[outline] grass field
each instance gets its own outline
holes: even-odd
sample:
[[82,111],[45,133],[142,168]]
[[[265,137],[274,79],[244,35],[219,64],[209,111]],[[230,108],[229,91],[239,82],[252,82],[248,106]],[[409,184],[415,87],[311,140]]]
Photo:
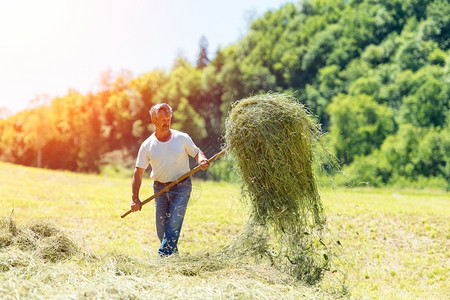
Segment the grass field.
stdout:
[[[450,292],[450,193],[441,191],[379,189],[341,189],[320,191],[328,217],[328,237],[337,244],[332,247],[339,253],[334,264],[337,273],[328,272],[320,284],[309,286],[295,280],[263,263],[256,263],[250,260],[229,260],[217,255],[218,251],[231,242],[241,230],[247,217],[246,208],[239,202],[240,188],[234,184],[194,181],[193,192],[180,239],[180,257],[158,262],[156,253],[159,245],[154,228],[153,201],[141,210],[121,220],[120,215],[130,207],[131,179],[115,178],[36,169],[0,163],[0,209],[2,217],[10,217],[22,228],[33,222],[49,222],[62,230],[78,247],[77,253],[67,259],[49,261],[39,256],[36,251],[0,243],[0,299],[40,298],[65,299],[69,298],[218,299],[314,299],[347,297],[356,299],[447,299]],[[151,180],[145,180],[141,192],[143,197],[152,195]]]

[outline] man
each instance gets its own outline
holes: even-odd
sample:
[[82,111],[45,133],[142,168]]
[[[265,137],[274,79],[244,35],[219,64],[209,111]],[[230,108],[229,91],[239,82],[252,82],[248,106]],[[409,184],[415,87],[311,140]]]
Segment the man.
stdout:
[[[151,177],[154,181],[153,188],[155,194],[184,174],[190,171],[189,162],[189,155],[195,158],[201,169],[206,170],[209,166],[208,161],[204,154],[194,143],[188,134],[171,129],[172,108],[167,103],[161,103],[153,106],[150,110],[151,120],[155,128],[154,133],[142,143],[138,155],[132,182],[132,201],[131,208],[133,212],[141,210],[141,202],[139,198],[139,192],[142,181],[142,177],[146,168],[150,164],[152,168]],[[155,198],[156,231],[161,243],[158,252],[160,256],[167,256],[178,252],[177,245],[188,202],[192,188],[191,179],[187,178],[174,186],[159,196]]]

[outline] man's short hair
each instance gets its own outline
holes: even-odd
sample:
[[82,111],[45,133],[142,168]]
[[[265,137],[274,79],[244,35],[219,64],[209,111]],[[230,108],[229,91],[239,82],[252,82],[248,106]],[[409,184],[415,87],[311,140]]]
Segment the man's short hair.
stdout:
[[156,118],[160,111],[162,110],[171,115],[172,115],[172,110],[171,106],[166,103],[160,103],[151,107],[151,108],[149,111],[151,118]]

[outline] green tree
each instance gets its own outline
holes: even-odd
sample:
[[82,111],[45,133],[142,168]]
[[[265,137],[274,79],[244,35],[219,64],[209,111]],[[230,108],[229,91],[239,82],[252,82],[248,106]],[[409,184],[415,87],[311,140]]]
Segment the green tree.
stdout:
[[315,74],[320,68],[326,65],[328,55],[332,51],[333,47],[335,41],[339,39],[342,33],[342,28],[338,25],[334,24],[331,25],[325,30],[317,34],[314,40],[313,40],[303,58],[302,65],[302,69],[306,72],[311,74]]
[[449,127],[441,130],[440,128],[430,128],[419,142],[417,148],[413,149],[412,162],[415,167],[415,176],[421,175],[427,177],[439,177],[441,176],[450,182],[450,132]]
[[[422,76],[420,80],[416,74],[415,78],[417,79],[410,95],[404,98],[403,102],[400,108],[400,114],[401,122],[406,123],[410,123],[416,126],[424,127],[435,126],[443,126],[446,122],[449,111],[449,103],[450,95],[448,85],[441,80],[428,73],[426,76]],[[432,70],[428,68],[417,74],[421,74],[425,75],[426,70]]]
[[393,114],[392,110],[386,106],[376,103],[373,97],[365,95],[349,96],[341,94],[334,98],[332,103],[328,106],[328,110],[330,117],[331,126],[330,128],[329,139],[336,156],[344,165],[352,162],[357,155],[368,155],[382,144],[386,136],[392,133],[394,129]]
[[207,51],[208,46],[208,42],[205,36],[202,36],[199,43],[200,47],[200,52],[197,61],[197,67],[198,69],[202,69],[208,65],[210,61],[208,57],[208,49]]
[[372,96],[376,99],[378,97],[378,93],[381,87],[380,79],[374,76],[373,77],[367,76],[366,77],[362,77],[352,82],[352,83],[349,89],[349,94],[352,95],[358,95],[363,94]]
[[427,21],[422,29],[423,34],[425,39],[431,39],[437,42],[440,48],[446,50],[450,49],[450,3],[445,0],[435,0],[426,7],[426,13]]
[[395,56],[395,61],[399,64],[402,69],[410,69],[416,71],[420,68],[426,65],[428,57],[433,50],[435,46],[433,42],[424,42],[411,35],[406,37],[403,41],[399,47]]
[[383,48],[384,47],[371,44],[372,45],[367,46],[364,52],[362,53],[361,58],[372,66],[375,66],[381,63],[386,62],[386,56]]

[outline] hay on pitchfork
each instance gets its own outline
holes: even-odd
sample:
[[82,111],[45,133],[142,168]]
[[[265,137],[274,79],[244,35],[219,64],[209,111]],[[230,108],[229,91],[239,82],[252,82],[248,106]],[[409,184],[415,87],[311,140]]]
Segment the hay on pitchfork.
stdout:
[[320,128],[306,108],[293,97],[285,94],[270,93],[243,99],[234,104],[226,122],[225,138],[227,147],[233,158],[243,183],[243,198],[248,200],[250,216],[247,228],[232,248],[248,253],[268,257],[272,263],[301,279],[313,283],[320,279],[327,264],[327,257],[318,251],[319,240],[318,235],[326,220],[313,171],[313,164],[315,156],[314,149],[320,140],[321,133]]

